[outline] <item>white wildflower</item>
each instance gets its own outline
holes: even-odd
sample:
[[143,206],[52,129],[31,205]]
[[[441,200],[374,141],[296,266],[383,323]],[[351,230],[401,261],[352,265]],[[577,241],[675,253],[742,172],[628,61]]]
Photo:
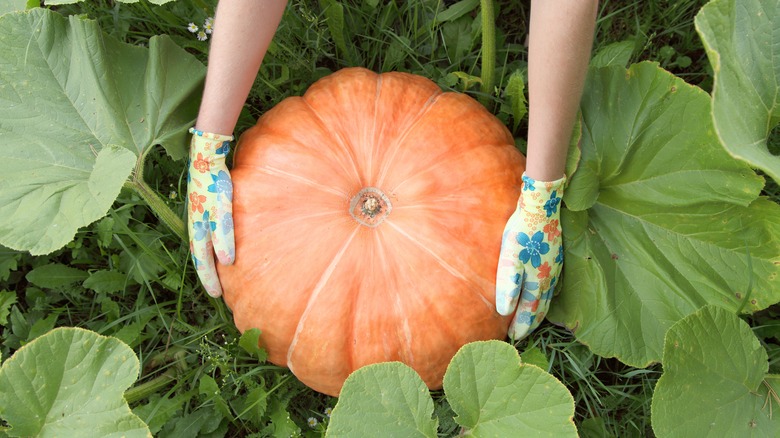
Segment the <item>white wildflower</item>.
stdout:
[[330,418],[331,417],[332,409],[331,407],[328,407],[324,410],[324,414],[328,417]]
[[318,422],[318,420],[317,419],[313,417],[309,417],[307,421],[309,427],[314,428],[317,426]]
[[214,21],[213,17],[208,17],[205,21],[203,26],[205,31],[207,34],[211,34],[213,31],[213,21]]
[[194,33],[198,32],[199,29],[198,26],[191,22],[188,25],[188,31],[192,33]]
[[197,34],[197,39],[200,41],[204,41],[208,39],[207,33],[203,31],[199,31]]

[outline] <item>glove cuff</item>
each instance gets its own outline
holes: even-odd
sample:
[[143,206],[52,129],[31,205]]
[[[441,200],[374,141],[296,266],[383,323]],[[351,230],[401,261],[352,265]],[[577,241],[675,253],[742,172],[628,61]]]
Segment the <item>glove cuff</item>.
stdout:
[[193,127],[189,128],[189,133],[209,140],[218,141],[234,141],[234,135],[228,135],[213,133],[206,132],[198,130]]
[[189,152],[191,159],[196,159],[200,154],[202,158],[210,160],[224,159],[228,154],[230,149],[230,143],[234,137],[220,134],[209,133],[190,128],[189,131],[192,135]]
[[518,204],[520,208],[531,213],[539,214],[544,213],[548,218],[554,213],[559,213],[558,207],[564,194],[564,187],[566,180],[566,176],[554,181],[537,181],[523,173],[522,178],[522,190]]

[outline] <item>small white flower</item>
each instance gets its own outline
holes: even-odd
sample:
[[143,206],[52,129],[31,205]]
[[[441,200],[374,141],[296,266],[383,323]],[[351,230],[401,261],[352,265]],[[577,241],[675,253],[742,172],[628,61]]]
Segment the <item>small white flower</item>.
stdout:
[[324,414],[328,417],[330,418],[331,417],[332,409],[331,407],[328,407],[324,410]]
[[194,33],[198,32],[199,29],[198,26],[191,22],[188,25],[188,31],[192,33]]
[[317,426],[318,422],[318,420],[317,419],[313,417],[309,417],[307,421],[309,427],[314,428]]
[[213,26],[214,18],[212,17],[208,17],[205,21],[203,26],[205,31],[207,34],[211,34],[213,31]]
[[197,39],[200,41],[204,41],[208,39],[207,33],[203,31],[199,31],[197,34]]
[[175,190],[171,190],[169,194],[169,199],[173,200],[177,198],[178,196],[177,192]]

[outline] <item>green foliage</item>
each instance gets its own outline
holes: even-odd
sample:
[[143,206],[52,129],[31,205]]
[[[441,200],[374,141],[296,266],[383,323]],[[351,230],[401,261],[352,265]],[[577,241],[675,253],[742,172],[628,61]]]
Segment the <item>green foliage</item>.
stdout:
[[[731,312],[718,307],[707,306],[675,323],[666,334],[664,349],[664,374],[658,382],[652,408],[653,428],[658,436],[681,437],[709,435],[716,436],[774,436],[780,429],[780,416],[773,414],[773,410],[780,408],[780,375],[768,374],[767,354],[747,324]],[[695,406],[696,415],[691,415],[691,406]]]
[[592,58],[590,64],[590,68],[597,68],[615,65],[616,66],[627,67],[631,58],[634,49],[634,45],[633,41],[622,41],[613,43],[601,48]]
[[549,436],[553,437],[578,436],[573,421],[573,398],[559,381],[536,366],[521,363],[519,353],[505,342],[487,341],[469,344],[461,348],[450,364],[444,377],[444,389],[450,404],[457,415],[455,420],[475,436]]
[[[37,254],[49,253],[71,241],[78,229],[104,216],[135,167],[141,168],[146,151],[156,144],[162,144],[173,158],[182,158],[186,150],[186,128],[192,123],[197,107],[197,88],[202,84],[203,66],[164,37],[150,39],[149,50],[124,44],[102,34],[94,22],[72,16],[68,19],[47,10],[37,9],[24,13],[6,14],[0,18],[0,42],[7,50],[0,78],[8,85],[0,89],[0,98],[15,103],[0,110],[0,141],[25,147],[3,148],[0,183],[5,187],[0,198],[0,212],[5,218],[0,229],[0,244]],[[138,183],[139,193],[152,203],[154,195],[145,193],[143,184]]]
[[122,394],[138,378],[139,362],[132,350],[116,339],[104,337],[83,329],[58,328],[42,336],[18,351],[0,367],[0,414],[11,426],[7,433],[11,436],[61,436],[104,437],[108,436],[151,437],[149,430],[145,424],[131,412]]
[[562,218],[566,251],[563,289],[549,317],[573,329],[578,339],[598,354],[641,367],[661,360],[664,333],[674,322],[706,304],[717,304],[732,309],[760,310],[780,301],[780,242],[768,236],[780,236],[780,205],[757,198],[763,181],[746,166],[728,157],[713,134],[707,94],[650,63],[639,63],[626,70],[620,66],[591,70],[582,102],[582,159],[568,186],[564,199],[566,206]]
[[[522,364],[518,352],[506,343],[495,341],[469,343],[461,348],[452,360],[444,377],[444,392],[463,434],[478,437],[511,436],[578,436],[573,421],[573,399],[564,386],[553,377],[534,365]],[[366,366],[354,372],[346,381],[328,429],[328,436],[360,437],[365,436],[413,436],[436,437],[438,418],[432,418],[434,406],[422,379],[408,366],[395,362]]]
[[[150,202],[181,220],[187,189],[183,163],[185,127],[193,118],[209,41],[200,41],[187,29],[213,16],[216,0],[136,1],[90,0],[24,13],[12,12],[39,5],[37,1],[0,1],[0,40],[6,49],[0,70],[0,99],[9,104],[0,108],[1,215],[0,244],[11,238],[41,247],[42,256],[0,247],[0,360],[26,349],[56,326],[77,326],[120,339],[134,350],[141,362],[140,378],[124,397],[154,436],[324,436],[335,399],[309,391],[285,370],[264,362],[266,352],[257,346],[258,330],[238,333],[224,304],[203,295],[181,240],[148,211]],[[705,0],[629,2],[601,1],[595,46],[592,73],[581,126],[576,127],[567,167],[571,179],[566,200],[567,276],[552,307],[553,315],[575,329],[576,337],[562,327],[545,324],[517,347],[524,362],[500,353],[495,359],[511,362],[482,383],[542,376],[561,395],[558,378],[574,397],[574,420],[581,436],[651,436],[651,399],[657,436],[679,433],[670,414],[696,418],[700,399],[747,392],[747,388],[693,391],[690,356],[661,353],[666,328],[690,327],[709,301],[730,311],[742,310],[756,337],[748,337],[743,323],[720,317],[701,340],[690,341],[711,356],[716,333],[744,350],[758,338],[767,355],[768,369],[748,364],[733,367],[733,375],[705,366],[707,380],[759,373],[768,385],[754,387],[759,421],[775,407],[773,375],[780,373],[780,311],[777,306],[778,266],[777,182],[761,180],[714,147],[722,140],[716,108],[732,89],[750,82],[728,84],[726,68],[710,67],[707,56],[748,57],[739,67],[766,68],[761,40],[777,36],[760,30],[777,19],[765,0],[763,16],[749,14],[756,1],[737,13],[756,19],[731,21],[733,9],[721,0],[703,11],[698,30],[704,40],[715,38],[705,49],[692,20]],[[443,87],[478,96],[513,131],[522,150],[526,125],[526,40],[530,1],[496,1],[495,87],[482,91],[482,14],[478,1],[297,0],[290,2],[252,90],[236,131],[241,134],[264,111],[288,96],[301,94],[315,80],[346,65],[360,65],[376,71],[407,71],[429,77]],[[450,392],[434,391],[431,411],[424,396],[426,418],[439,424],[430,434],[457,437],[465,421],[484,408],[481,421],[495,414],[490,397],[477,400],[449,386]],[[136,120],[163,120],[133,112],[130,104],[151,96],[157,85],[126,100],[155,69],[159,65],[181,100],[155,95],[155,101],[172,103],[159,111],[177,119],[164,132],[138,131]],[[14,212],[5,199],[26,182],[49,188],[62,209],[29,198],[16,230],[4,230]],[[770,155],[780,154],[780,131],[760,103],[744,109],[750,92],[728,101],[735,121],[758,110]],[[463,381],[475,380],[491,355],[473,356],[457,366]],[[99,107],[58,85],[69,82],[97,99],[101,90],[117,97]],[[671,405],[669,381],[692,388],[686,406]],[[35,178],[22,178],[35,162],[16,163],[20,157],[42,158]],[[650,360],[662,360],[665,374],[654,399],[661,363],[638,369]],[[648,64],[625,68],[640,60],[653,60],[679,78]],[[731,26],[749,26],[750,32],[720,33]],[[715,107],[708,95],[680,80],[708,91],[715,86]],[[741,53],[730,48],[742,44],[755,48]],[[756,83],[761,93],[775,84]],[[30,102],[26,90],[42,92]],[[568,409],[560,422],[570,428]],[[23,231],[37,227],[49,234]],[[68,169],[78,177],[63,179]],[[116,87],[99,85],[114,80]]]
[[328,436],[359,437],[368,436],[391,437],[399,436],[418,437],[435,437],[438,421],[432,418],[434,406],[425,383],[411,368],[399,362],[373,364],[362,368],[350,375],[343,386],[338,403],[334,409],[328,431]]
[[0,6],[0,15],[10,12],[20,11],[26,9],[28,1],[26,0],[5,0]]
[[766,144],[770,132],[780,121],[780,63],[776,62],[780,55],[780,36],[776,31],[780,25],[780,4],[775,0],[716,0],[706,5],[696,17],[696,26],[705,44],[715,75],[713,94],[712,115],[716,131],[724,147],[734,156],[765,172],[780,183],[780,157],[771,153]]

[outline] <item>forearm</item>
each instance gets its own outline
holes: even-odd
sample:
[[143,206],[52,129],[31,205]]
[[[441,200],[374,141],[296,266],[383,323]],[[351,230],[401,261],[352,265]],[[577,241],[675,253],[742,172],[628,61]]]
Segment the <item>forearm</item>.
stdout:
[[567,151],[579,105],[591,52],[598,0],[532,0],[529,42],[529,123],[526,174],[532,178],[543,181],[551,181],[563,177]]
[[287,0],[220,0],[217,9],[209,55],[205,88],[195,128],[203,131],[228,135],[233,132],[243,105],[246,100],[265,54],[281,19]]

